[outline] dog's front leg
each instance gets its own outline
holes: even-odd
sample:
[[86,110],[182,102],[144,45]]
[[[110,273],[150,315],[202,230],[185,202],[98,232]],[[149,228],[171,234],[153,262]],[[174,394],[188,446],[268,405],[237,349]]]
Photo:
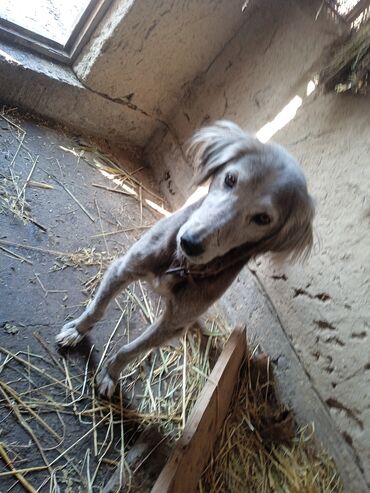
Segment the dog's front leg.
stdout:
[[138,355],[155,347],[160,346],[173,337],[176,333],[180,332],[184,329],[173,323],[165,314],[147,328],[145,332],[128,344],[121,347],[117,353],[109,358],[97,375],[97,382],[100,394],[110,398],[115,390],[120,374],[124,367]]
[[134,260],[131,255],[126,255],[113,262],[105,273],[94,298],[84,311],[80,317],[64,325],[60,332],[56,337],[57,343],[62,346],[73,346],[77,344],[103,315],[111,299],[114,297],[129,284],[140,277],[135,266]]

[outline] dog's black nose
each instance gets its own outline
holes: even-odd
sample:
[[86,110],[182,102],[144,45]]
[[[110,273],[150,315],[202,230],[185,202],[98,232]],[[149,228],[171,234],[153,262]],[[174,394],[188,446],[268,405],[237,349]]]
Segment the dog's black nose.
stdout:
[[184,252],[189,256],[197,256],[203,253],[204,252],[204,248],[201,241],[196,236],[191,234],[192,233],[186,233],[181,237],[180,242],[181,246]]

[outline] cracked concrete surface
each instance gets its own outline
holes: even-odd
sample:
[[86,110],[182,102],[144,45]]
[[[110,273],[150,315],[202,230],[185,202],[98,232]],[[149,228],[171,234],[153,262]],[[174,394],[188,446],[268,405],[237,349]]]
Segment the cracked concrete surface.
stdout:
[[0,42],[0,78],[1,98],[6,104],[18,105],[43,117],[57,120],[75,130],[105,139],[119,147],[144,147],[153,133],[158,129],[168,130],[169,126],[166,122],[178,103],[187,93],[194,80],[205,67],[210,67],[227,41],[237,32],[245,20],[242,10],[242,1],[215,0],[197,1],[163,0],[159,2],[147,2],[143,0],[115,0],[112,4],[92,38],[71,68],[64,67],[35,55]]
[[120,102],[88,89],[81,83],[70,69],[28,53],[0,42],[0,76],[1,100],[5,103],[12,105],[17,105],[33,113],[65,125],[72,129],[100,139],[105,139],[121,148],[133,148],[142,147],[156,127],[158,122],[146,115],[129,107],[124,101]]
[[159,2],[147,2],[127,0],[114,2],[108,14],[101,24],[100,28],[78,58],[73,68],[77,76],[85,85],[94,90],[124,100],[130,97],[130,102],[151,115],[165,119],[177,105],[188,85],[192,83],[195,76],[204,69],[221,50],[226,42],[239,28],[245,19],[242,10],[243,1],[213,0],[189,0],[185,2],[181,0],[163,0]]

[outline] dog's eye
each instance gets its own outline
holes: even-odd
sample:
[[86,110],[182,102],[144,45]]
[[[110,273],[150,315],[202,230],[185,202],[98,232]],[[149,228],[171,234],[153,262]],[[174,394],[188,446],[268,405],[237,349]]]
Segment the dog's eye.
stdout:
[[255,223],[257,225],[262,226],[267,225],[271,223],[271,218],[268,214],[262,213],[261,214],[257,214],[255,215],[251,218],[251,222]]
[[233,188],[235,185],[237,181],[237,180],[236,176],[230,173],[227,173],[224,181],[225,185],[229,188]]

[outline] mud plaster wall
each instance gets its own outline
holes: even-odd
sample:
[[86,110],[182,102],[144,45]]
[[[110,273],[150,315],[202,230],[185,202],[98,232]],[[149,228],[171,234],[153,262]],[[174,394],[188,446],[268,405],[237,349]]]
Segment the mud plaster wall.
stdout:
[[[353,448],[358,463],[370,485],[370,357],[369,350],[370,328],[370,238],[369,234],[370,198],[368,188],[370,181],[370,98],[350,96],[324,95],[318,90],[306,97],[307,83],[315,72],[324,47],[338,36],[339,27],[323,12],[315,22],[318,5],[314,2],[277,2],[262,0],[249,6],[248,21],[239,33],[225,48],[207,74],[197,80],[189,97],[181,105],[171,123],[182,145],[198,125],[221,117],[230,118],[249,131],[255,132],[272,119],[297,94],[304,100],[294,119],[272,138],[283,145],[300,160],[307,176],[310,190],[317,202],[316,234],[318,239],[313,255],[305,265],[275,266],[267,259],[262,259],[252,266],[272,302],[283,326],[322,401],[348,444]],[[158,131],[147,148],[147,156],[166,196],[177,206],[191,193],[188,184],[193,170],[184,162],[182,150],[168,133]],[[233,286],[233,298],[238,301],[240,285]],[[302,395],[302,408],[306,398]]]
[[[185,0],[163,0],[150,2],[143,0],[116,0],[99,26],[94,35],[74,64],[73,69],[77,77],[86,87],[127,104],[134,113],[147,117],[144,128],[139,118],[137,126],[146,137],[149,128],[152,134],[156,128],[166,126],[165,120],[187,91],[195,76],[201,71],[205,71],[226,43],[238,30],[245,19],[242,10],[242,0]],[[127,126],[127,138],[139,130],[132,124]]]
[[134,147],[144,147],[153,133],[159,128],[167,128],[166,120],[178,102],[187,92],[194,78],[201,72],[206,72],[227,41],[236,34],[245,19],[242,9],[243,0],[162,0],[149,2],[145,0],[115,0],[88,43],[72,67],[65,67],[0,41],[0,100],[10,105],[17,105],[44,117],[57,120],[76,130],[104,139],[121,148]]

